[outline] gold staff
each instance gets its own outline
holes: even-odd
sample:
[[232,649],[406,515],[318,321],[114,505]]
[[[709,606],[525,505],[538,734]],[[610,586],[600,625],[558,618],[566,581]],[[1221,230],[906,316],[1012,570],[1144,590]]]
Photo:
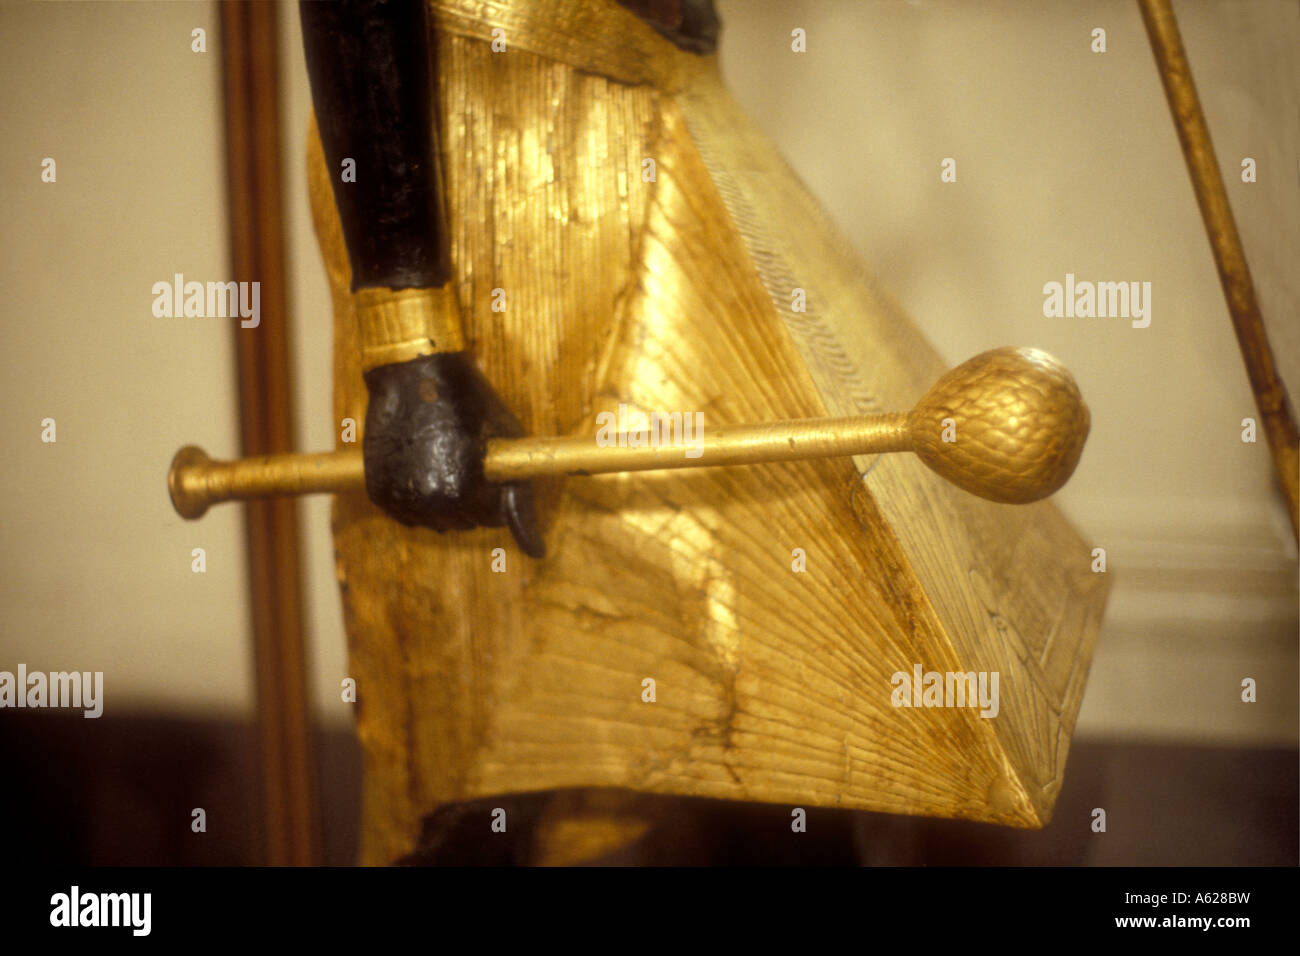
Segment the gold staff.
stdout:
[[1172,7],[1167,0],[1138,0],[1141,11],[1217,267],[1236,336],[1274,462],[1276,478],[1283,494],[1294,535],[1300,542],[1300,433],[1282,380],[1278,374],[1243,247],[1236,225]]
[[[911,450],[938,474],[968,491],[1001,503],[1026,503],[1045,497],[1060,488],[1074,471],[1089,430],[1090,414],[1069,371],[1047,353],[1035,349],[1004,348],[982,353],[948,372],[930,389],[911,412],[783,421],[760,424],[716,427],[699,444],[598,444],[593,436],[493,439],[486,444],[485,475],[491,481],[525,480],[539,477],[746,464]],[[183,518],[200,518],[212,503],[276,495],[349,492],[365,489],[361,450],[267,456],[216,462],[195,446],[185,446],[173,458],[168,487],[176,510]]]

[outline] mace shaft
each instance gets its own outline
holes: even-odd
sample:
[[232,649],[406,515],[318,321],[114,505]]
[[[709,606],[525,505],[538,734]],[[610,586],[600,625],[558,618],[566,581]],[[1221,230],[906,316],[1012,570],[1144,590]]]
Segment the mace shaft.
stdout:
[[[504,482],[558,476],[750,464],[909,450],[911,446],[906,413],[889,414],[779,421],[754,425],[722,426],[686,441],[676,434],[670,443],[659,442],[648,430],[619,433],[600,444],[594,436],[534,437],[489,440],[483,466],[488,480]],[[169,489],[177,511],[185,518],[200,518],[213,503],[271,496],[358,491],[365,488],[363,457],[359,449],[319,453],[269,455],[229,461],[215,460],[193,445],[179,450],[169,471]]]
[[639,432],[621,433],[602,444],[585,435],[489,441],[484,470],[489,480],[507,481],[559,475],[576,475],[751,464],[907,450],[912,447],[905,413],[875,415],[776,421],[752,425],[722,426],[686,442],[676,440],[667,444],[653,440],[653,433]]

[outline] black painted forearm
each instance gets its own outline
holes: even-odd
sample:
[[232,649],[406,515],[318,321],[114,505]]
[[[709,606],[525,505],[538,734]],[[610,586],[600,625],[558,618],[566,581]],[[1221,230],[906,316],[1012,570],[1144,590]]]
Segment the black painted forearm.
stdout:
[[[300,9],[306,58],[315,111],[353,273],[352,289],[379,288],[441,287],[451,276],[447,234],[440,190],[439,157],[431,95],[433,68],[424,4],[418,0],[301,0]],[[342,181],[344,159],[355,160],[355,182]]]

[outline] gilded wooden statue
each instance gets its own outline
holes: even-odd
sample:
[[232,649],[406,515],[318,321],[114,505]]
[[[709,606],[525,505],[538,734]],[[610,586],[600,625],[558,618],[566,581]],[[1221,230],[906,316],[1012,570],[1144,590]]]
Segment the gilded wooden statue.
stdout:
[[1070,477],[1089,429],[1088,411],[1068,370],[1035,348],[999,348],[950,369],[863,267],[788,167],[726,93],[714,53],[719,24],[708,0],[361,0],[301,7],[316,121],[308,144],[312,209],[334,299],[335,417],[365,423],[360,449],[225,464],[186,448],[171,473],[173,500],[190,517],[215,500],[276,492],[334,491],[333,529],[364,763],[363,863],[437,860],[449,808],[471,806],[485,842],[496,797],[545,793],[527,857],[534,862],[581,862],[646,836],[675,795],[930,815],[1040,828],[1052,814],[1105,598],[1105,576],[1090,573],[1090,547],[1046,498]]

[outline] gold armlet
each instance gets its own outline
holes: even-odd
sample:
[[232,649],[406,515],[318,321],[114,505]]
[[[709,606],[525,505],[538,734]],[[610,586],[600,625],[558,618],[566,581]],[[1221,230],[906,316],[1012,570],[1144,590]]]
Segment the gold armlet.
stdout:
[[457,299],[453,286],[449,283],[439,288],[416,288],[397,290],[386,288],[370,288],[359,290],[355,295],[363,373],[382,365],[403,362],[421,356],[444,352],[460,351],[465,348]]

